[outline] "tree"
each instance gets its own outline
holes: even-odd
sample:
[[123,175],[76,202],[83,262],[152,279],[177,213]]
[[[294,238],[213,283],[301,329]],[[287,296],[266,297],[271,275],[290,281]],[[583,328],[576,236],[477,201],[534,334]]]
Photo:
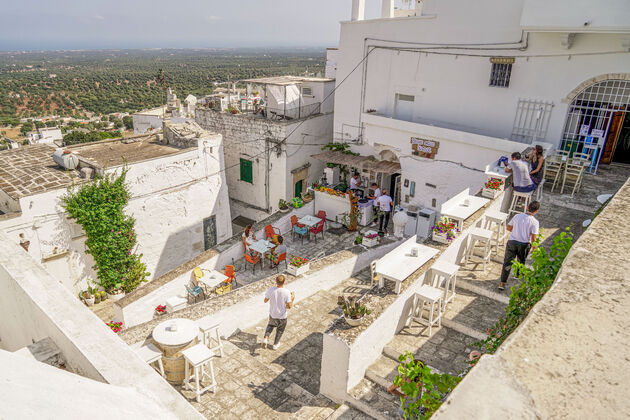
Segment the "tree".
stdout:
[[124,116],[122,120],[123,123],[126,129],[130,130],[133,129],[133,120],[131,116]]
[[33,131],[33,124],[29,122],[23,124],[20,130],[20,132],[24,135],[28,134],[29,132]]
[[35,121],[35,123],[34,123],[36,128],[42,128],[46,127],[46,124],[44,122],[40,121]]

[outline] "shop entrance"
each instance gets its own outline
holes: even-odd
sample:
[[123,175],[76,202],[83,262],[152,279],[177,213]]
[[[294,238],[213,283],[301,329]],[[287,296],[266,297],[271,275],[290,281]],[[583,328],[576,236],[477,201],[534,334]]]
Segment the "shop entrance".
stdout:
[[612,161],[617,162],[630,163],[630,120],[628,116],[630,112],[630,81],[624,80],[611,79],[592,84],[576,95],[569,107],[562,140],[562,149],[573,153],[586,153],[591,156],[596,169],[597,162],[606,164]]

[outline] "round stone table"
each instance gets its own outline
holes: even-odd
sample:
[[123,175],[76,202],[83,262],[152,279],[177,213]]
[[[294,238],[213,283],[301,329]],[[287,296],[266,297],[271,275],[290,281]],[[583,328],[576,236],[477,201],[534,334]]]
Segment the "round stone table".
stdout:
[[156,326],[152,332],[152,336],[155,343],[162,351],[163,355],[162,359],[167,381],[172,384],[180,384],[184,381],[185,375],[185,360],[181,353],[184,350],[196,344],[199,331],[198,325],[192,320],[180,318],[175,318],[163,322]]

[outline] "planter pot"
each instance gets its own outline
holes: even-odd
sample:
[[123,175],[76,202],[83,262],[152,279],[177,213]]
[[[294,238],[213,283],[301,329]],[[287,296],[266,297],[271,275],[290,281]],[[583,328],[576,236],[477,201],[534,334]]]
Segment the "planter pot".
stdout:
[[86,306],[93,306],[95,302],[95,298],[93,297],[89,298],[83,298],[84,302],[88,305]]
[[291,211],[291,208],[287,207],[285,208],[279,208],[279,211],[283,213],[287,213]]
[[379,241],[378,240],[379,238],[377,237],[373,238],[369,238],[363,237],[362,242],[362,244],[369,248],[370,247],[372,247],[378,245]]
[[363,322],[364,317],[362,317],[358,319],[349,318],[344,316],[344,318],[346,322],[349,326],[354,327],[361,325]]
[[434,232],[432,234],[432,240],[436,242],[444,244],[448,244],[453,240],[454,240],[456,236],[455,235],[451,241],[448,241],[447,238],[447,234],[445,233],[441,234]]
[[117,301],[121,299],[125,296],[125,293],[123,292],[119,292],[121,293],[111,294],[107,293],[108,297],[109,298],[115,301]]
[[485,188],[485,186],[482,190],[482,196],[488,198],[493,199],[497,197],[502,191],[502,190],[498,189],[500,190]]
[[164,315],[166,315],[167,311],[166,313],[166,310],[163,312],[154,311],[154,312],[156,316],[156,317],[160,317]]
[[296,277],[309,271],[310,266],[310,262],[306,264],[301,266],[302,267],[297,267],[293,265],[289,264],[287,268],[287,272],[292,275]]

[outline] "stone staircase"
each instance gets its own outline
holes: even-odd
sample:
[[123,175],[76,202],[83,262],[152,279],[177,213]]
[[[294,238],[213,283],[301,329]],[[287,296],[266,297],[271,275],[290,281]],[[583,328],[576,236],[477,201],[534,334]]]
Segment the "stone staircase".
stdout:
[[346,404],[376,419],[398,419],[399,397],[390,394],[387,390],[396,376],[399,363],[398,357],[405,352],[410,351],[415,358],[423,361],[435,372],[457,375],[467,368],[469,353],[473,350],[472,343],[486,337],[485,331],[495,323],[504,313],[508,301],[509,291],[503,294],[496,291],[496,284],[501,265],[493,261],[486,272],[482,272],[480,267],[461,267],[457,285],[457,295],[450,304],[442,319],[442,326],[433,330],[432,337],[427,337],[426,327],[415,322],[402,329],[384,349],[380,357],[370,366],[361,382],[350,391]]

